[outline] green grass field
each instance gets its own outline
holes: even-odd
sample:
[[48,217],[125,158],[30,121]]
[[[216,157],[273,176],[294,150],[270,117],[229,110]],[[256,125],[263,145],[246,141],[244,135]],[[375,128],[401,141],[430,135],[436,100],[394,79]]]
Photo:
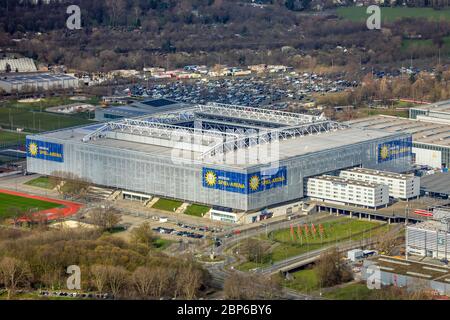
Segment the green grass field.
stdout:
[[26,135],[22,133],[0,130],[0,147],[9,145],[18,144],[24,144]]
[[309,292],[314,291],[319,288],[319,281],[316,273],[314,269],[305,269],[292,273],[291,276],[295,279],[289,280],[285,280],[284,285],[285,287],[301,292]]
[[29,181],[24,184],[28,185],[45,189],[52,189],[56,186],[53,184],[52,184],[48,177],[43,176]]
[[162,251],[170,246],[175,241],[159,238],[155,240],[154,239],[153,244],[154,248],[158,250],[158,251]]
[[365,283],[351,283],[324,293],[323,296],[326,298],[336,300],[372,300],[374,294],[376,290],[370,290]]
[[[353,240],[357,241],[377,236],[382,233],[388,231],[391,227],[390,225],[367,221],[347,218],[343,217],[330,221],[322,223],[326,234],[320,238],[319,229],[317,222],[315,225],[317,232],[315,238],[310,234],[307,238],[302,228],[302,238],[297,236],[297,227],[294,228],[295,234],[293,238],[289,229],[284,229],[269,233],[267,237],[264,235],[259,238],[260,241],[264,241],[271,246],[270,255],[270,260],[273,262],[281,261],[293,256],[299,255],[307,252],[319,249],[322,247],[331,245],[338,242]],[[271,262],[257,263],[248,261],[236,267],[240,270],[247,271],[255,268],[268,266]],[[308,225],[309,229],[311,229],[311,225]]]
[[[404,52],[409,52],[412,50],[418,50],[429,49],[433,50],[437,52],[438,50],[438,46],[430,39],[403,39],[402,42],[401,50]],[[443,41],[441,49],[441,54],[450,54],[450,36],[448,36],[442,38]]]
[[210,210],[210,207],[201,205],[193,204],[191,205],[189,205],[184,213],[190,215],[194,216],[201,217]]
[[174,212],[177,208],[181,206],[183,202],[175,200],[161,198],[151,207],[157,209],[158,209],[166,211]]
[[[420,8],[398,7],[381,7],[381,18],[382,22],[391,22],[399,19],[406,18],[425,18],[435,20],[446,19],[444,20],[450,21],[450,9],[439,10],[435,10],[431,8]],[[338,16],[353,21],[359,22],[366,21],[367,17],[369,16],[366,12],[367,6],[359,7],[353,7],[341,7],[336,10]]]
[[46,131],[92,123],[88,119],[88,114],[68,115],[62,115],[45,112],[45,109],[49,107],[73,103],[75,102],[67,98],[54,97],[44,99],[43,101],[30,103],[21,103],[15,100],[8,101],[0,103],[0,126],[10,129],[21,128],[28,132],[35,132]]
[[9,212],[12,208],[16,208],[22,211],[32,210],[35,209],[40,210],[44,210],[53,208],[61,206],[59,204],[38,200],[26,198],[18,196],[0,193],[0,217],[6,217],[6,218],[10,216],[11,212]]

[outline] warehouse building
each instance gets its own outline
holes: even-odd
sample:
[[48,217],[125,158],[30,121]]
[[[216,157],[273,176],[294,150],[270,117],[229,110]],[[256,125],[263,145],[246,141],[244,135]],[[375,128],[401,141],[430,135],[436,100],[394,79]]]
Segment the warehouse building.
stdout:
[[425,195],[438,198],[446,199],[450,199],[450,172],[440,172],[435,174],[427,175],[421,177],[421,190]]
[[351,169],[340,171],[340,177],[361,181],[375,183],[379,183],[387,185],[389,188],[389,196],[393,198],[405,199],[409,199],[420,196],[420,178],[410,174],[402,174],[369,169],[365,168],[353,168]]
[[445,266],[426,263],[401,259],[393,257],[380,255],[364,260],[363,266],[361,270],[362,279],[367,281],[376,289],[376,285],[385,286],[393,286],[407,289],[410,292],[418,291],[427,292],[434,295],[450,295],[450,268]]
[[394,133],[397,132],[404,132],[412,135],[412,149],[414,162],[420,165],[424,165],[439,169],[443,168],[448,168],[450,161],[450,128],[449,124],[434,122],[429,122],[413,119],[409,119],[398,117],[380,115],[377,116],[349,121],[347,124],[353,126],[364,129],[368,129],[381,130]]
[[309,178],[308,177],[306,187],[306,195],[314,200],[322,200],[339,203],[357,205],[370,208],[376,208],[386,206],[389,202],[389,190],[387,185],[383,184],[362,181],[327,175],[317,177]]
[[79,87],[79,82],[78,78],[65,74],[38,73],[26,74],[12,74],[8,73],[0,76],[0,89],[7,93],[26,93],[52,90],[65,89],[75,89]]
[[166,99],[151,99],[149,100],[141,101],[137,101],[129,105],[125,106],[120,106],[104,108],[100,108],[96,109],[95,114],[95,119],[98,121],[108,121],[126,118],[142,117],[142,116],[171,111],[175,111],[181,109],[192,106],[186,103],[182,103]]
[[409,225],[407,228],[406,237],[406,249],[408,254],[410,254],[448,260],[450,253],[450,209],[437,208],[432,211],[432,218],[424,222],[413,225]]
[[6,58],[4,59],[0,59],[0,73],[9,72],[9,73],[22,72],[36,72],[37,70],[36,66],[32,58],[18,58],[16,59]]
[[410,118],[429,122],[446,124],[450,124],[450,100],[447,100],[423,106],[416,107],[410,108],[409,113]]
[[[398,172],[403,172],[411,168],[411,138],[410,134],[361,129],[331,121],[323,117],[278,111],[212,103],[207,105],[194,105],[186,109],[165,112],[137,118],[127,119],[27,136],[27,159],[28,171],[48,175],[60,173],[70,173],[98,185],[186,201],[228,208],[238,211],[263,210],[267,207],[297,201],[304,197],[304,179],[355,166]],[[390,150],[390,154],[381,153],[386,147]]]

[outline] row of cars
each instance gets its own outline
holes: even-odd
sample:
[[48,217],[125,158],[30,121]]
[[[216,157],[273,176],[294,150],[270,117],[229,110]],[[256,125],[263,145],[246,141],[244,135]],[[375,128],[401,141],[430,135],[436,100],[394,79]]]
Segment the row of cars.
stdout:
[[43,291],[39,291],[39,295],[45,297],[63,297],[72,298],[93,299],[110,299],[113,297],[106,293],[102,294],[96,293],[81,293],[75,292],[55,291],[51,291],[41,290]]
[[197,239],[201,239],[205,237],[204,235],[188,231],[183,231],[177,230],[170,228],[161,227],[152,228],[154,229],[152,230],[161,234],[168,234],[183,237],[187,237]]
[[309,98],[312,93],[338,92],[357,85],[357,83],[346,81],[340,76],[331,78],[311,73],[298,74],[296,73],[281,73],[273,76],[256,76],[241,78],[229,78],[213,79],[206,81],[201,80],[191,81],[169,81],[165,83],[141,84],[137,84],[125,89],[133,96],[137,96],[157,98],[163,97],[182,102],[203,104],[207,102],[215,102],[227,104],[242,105],[253,107],[261,107],[278,109],[287,108],[287,101],[308,103],[312,101]]

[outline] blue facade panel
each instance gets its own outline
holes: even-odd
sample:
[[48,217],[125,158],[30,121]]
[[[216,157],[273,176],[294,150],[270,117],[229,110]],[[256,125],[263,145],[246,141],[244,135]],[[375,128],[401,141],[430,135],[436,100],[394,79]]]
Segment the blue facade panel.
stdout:
[[26,147],[27,157],[31,158],[35,158],[49,161],[60,162],[64,162],[64,158],[63,145],[55,143],[36,140],[30,139],[26,139]]

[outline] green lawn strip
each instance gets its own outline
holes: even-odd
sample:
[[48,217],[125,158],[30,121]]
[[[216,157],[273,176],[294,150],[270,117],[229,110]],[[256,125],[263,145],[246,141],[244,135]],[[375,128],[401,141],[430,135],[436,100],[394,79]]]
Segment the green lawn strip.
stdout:
[[175,241],[159,238],[153,241],[153,245],[158,251],[162,251],[169,247]]
[[166,211],[174,212],[177,208],[181,206],[183,202],[175,200],[161,198],[151,207],[153,208]]
[[314,269],[304,269],[293,273],[291,273],[293,280],[284,280],[283,285],[288,288],[301,292],[310,292],[315,290],[319,288],[319,281],[316,273]]
[[51,190],[51,189],[55,188],[55,185],[51,183],[49,177],[46,177],[42,176],[44,177],[39,177],[37,178],[26,182],[25,185],[27,185]]
[[[439,20],[441,19],[450,20],[450,9],[435,10],[432,8],[420,8],[398,7],[381,7],[381,18],[382,22],[392,22],[399,19],[406,18],[424,18],[434,20]],[[368,6],[364,6],[358,7],[352,6],[350,7],[341,7],[336,10],[337,15],[345,19],[357,22],[366,21],[368,16],[369,16],[366,12]]]
[[25,211],[33,209],[40,210],[44,210],[58,207],[62,206],[59,204],[38,200],[34,199],[26,198],[18,196],[0,193],[0,217],[8,217],[10,213],[8,211],[12,208],[17,208],[22,211]]
[[184,212],[185,214],[194,216],[201,217],[210,210],[210,207],[196,204],[190,204]]
[[24,144],[25,142],[26,135],[22,133],[0,130],[0,146],[14,145],[17,144]]
[[326,298],[336,300],[371,300],[375,290],[370,290],[365,283],[352,283],[335,288],[334,288],[329,291],[324,292],[323,295]]

